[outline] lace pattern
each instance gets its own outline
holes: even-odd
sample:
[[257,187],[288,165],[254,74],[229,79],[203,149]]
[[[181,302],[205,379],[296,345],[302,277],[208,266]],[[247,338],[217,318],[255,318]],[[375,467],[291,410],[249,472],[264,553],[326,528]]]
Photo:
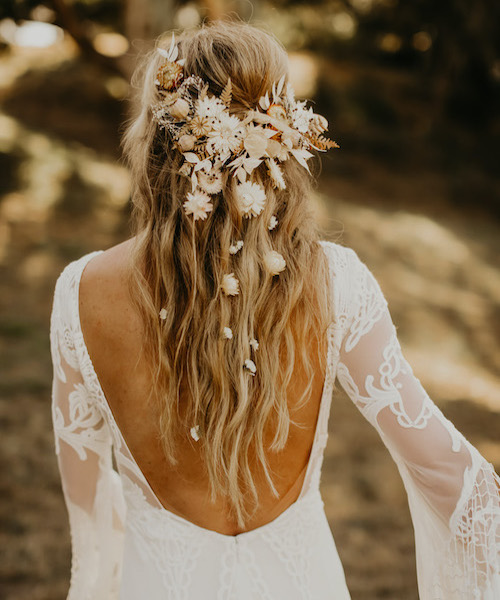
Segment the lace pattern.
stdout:
[[164,590],[172,600],[184,600],[192,597],[190,591],[197,560],[203,552],[210,551],[211,541],[216,540],[218,548],[222,548],[220,558],[221,564],[217,600],[231,600],[238,597],[234,584],[234,575],[237,568],[242,568],[247,572],[253,597],[263,600],[279,600],[272,596],[252,549],[252,540],[258,537],[267,544],[283,565],[286,571],[295,583],[301,600],[312,600],[309,577],[315,541],[319,537],[322,520],[323,503],[318,491],[295,503],[271,523],[259,529],[235,536],[227,536],[195,526],[165,510],[152,507],[147,501],[139,486],[127,478],[122,476],[128,509],[127,528],[134,536],[138,547],[144,561],[153,563],[161,576]]
[[[450,600],[492,600],[499,597],[500,586],[500,506],[495,500],[500,495],[500,481],[491,464],[481,462],[478,471],[474,476],[474,469],[466,469],[464,476],[464,490],[471,490],[466,498],[460,500],[457,507],[450,520],[450,527],[453,535],[444,549],[444,556],[449,558],[436,570],[433,585],[435,598],[444,597],[445,592]],[[444,580],[447,587],[443,587]]]
[[283,520],[276,526],[265,529],[262,534],[264,540],[268,543],[285,567],[290,577],[294,582],[301,595],[301,600],[315,600],[311,594],[312,587],[310,579],[313,550],[318,539],[322,522],[321,518],[323,503],[319,494],[312,493],[299,504],[292,505],[292,510],[298,512],[297,518]]
[[60,454],[60,441],[64,441],[75,450],[81,460],[85,460],[87,456],[87,450],[91,450],[99,454],[106,451],[109,443],[106,426],[100,413],[90,399],[85,386],[81,383],[75,383],[73,391],[68,394],[69,414],[66,420],[60,406],[53,405],[53,418],[56,447],[56,453]]
[[[295,586],[297,600],[312,599],[311,567],[324,516],[319,488],[323,455],[327,439],[331,396],[336,377],[365,418],[376,428],[398,467],[406,489],[415,532],[420,600],[499,600],[500,594],[500,479],[491,466],[432,402],[404,357],[384,297],[378,283],[353,250],[332,243],[321,242],[330,264],[330,282],[336,316],[328,331],[327,370],[315,437],[300,499],[269,525],[233,538],[199,528],[163,509],[126,445],[106,401],[87,350],[79,322],[78,291],[82,271],[95,252],[67,266],[56,285],[51,323],[51,344],[54,372],[52,411],[56,449],[70,521],[72,538],[72,571],[69,600],[106,600],[117,599],[122,565],[124,525],[133,536],[144,560],[149,562],[161,576],[164,594],[175,600],[188,598],[194,571],[216,538],[221,549],[218,588],[213,595],[219,600],[235,600],[239,597],[233,581],[236,566],[244,568],[251,583],[251,597],[261,600],[278,600],[263,575],[265,570],[252,544],[257,539],[269,549]],[[111,451],[114,450],[120,476],[113,469]]]
[[108,422],[82,376],[81,359],[84,344],[79,325],[77,285],[84,265],[93,254],[67,266],[59,278],[54,295],[50,335],[54,375],[52,391],[52,411],[55,445],[70,522],[72,550],[71,579],[68,599],[73,600],[106,600],[117,597],[121,572],[121,555],[123,544],[123,525],[125,518],[125,507],[120,485],[112,466],[112,438]]
[[196,566],[198,557],[207,541],[203,537],[198,535],[195,529],[177,519],[173,518],[165,511],[154,507],[149,504],[140,488],[126,477],[122,476],[123,485],[128,508],[127,528],[135,535],[136,544],[144,560],[153,563],[161,576],[164,590],[172,600],[191,600],[190,591],[192,576]]
[[416,536],[417,568],[421,600],[455,600],[500,598],[500,481],[494,470],[434,404],[404,358],[386,302],[376,281],[358,257],[352,256],[351,276],[355,281],[350,285],[359,301],[351,311],[347,333],[340,351],[337,378],[351,399],[363,415],[378,431],[400,470],[407,493]]

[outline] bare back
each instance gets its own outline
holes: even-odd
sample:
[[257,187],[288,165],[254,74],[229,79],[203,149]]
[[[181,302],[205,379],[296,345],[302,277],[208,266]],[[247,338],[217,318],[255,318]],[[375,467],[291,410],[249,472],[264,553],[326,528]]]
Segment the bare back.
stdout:
[[95,257],[84,270],[80,285],[80,319],[85,342],[106,398],[120,430],[135,460],[164,508],[204,528],[228,535],[233,535],[259,527],[273,520],[294,502],[299,496],[313,442],[324,382],[324,372],[320,369],[319,351],[317,347],[309,349],[315,366],[311,397],[300,410],[294,408],[308,382],[302,367],[297,366],[289,386],[287,396],[292,419],[302,425],[292,425],[286,447],[279,453],[269,452],[267,457],[280,499],[273,497],[266,481],[256,471],[255,475],[260,501],[259,508],[242,531],[221,499],[212,504],[209,498],[209,480],[198,444],[188,435],[183,436],[178,451],[178,464],[173,468],[164,456],[159,439],[159,430],[152,407],[147,400],[152,382],[149,367],[141,353],[143,326],[130,298],[127,280],[128,258],[132,240],[128,240]]

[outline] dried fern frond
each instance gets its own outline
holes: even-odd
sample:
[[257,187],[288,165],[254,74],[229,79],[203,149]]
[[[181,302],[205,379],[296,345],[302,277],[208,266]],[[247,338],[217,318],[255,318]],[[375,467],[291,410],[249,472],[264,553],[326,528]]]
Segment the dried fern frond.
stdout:
[[230,78],[229,77],[226,85],[220,96],[220,100],[223,102],[226,107],[229,107],[231,103],[232,97],[232,83]]
[[326,151],[329,149],[341,148],[335,141],[331,140],[320,135],[318,136],[308,136],[309,142],[317,149],[322,151]]
[[210,157],[210,155],[207,151],[206,148],[206,144],[205,142],[199,143],[200,142],[196,143],[193,150],[191,151],[195,152],[199,159],[202,161]]
[[204,85],[200,91],[199,95],[199,99],[202,100],[206,98],[208,94],[209,84],[208,86],[208,83]]

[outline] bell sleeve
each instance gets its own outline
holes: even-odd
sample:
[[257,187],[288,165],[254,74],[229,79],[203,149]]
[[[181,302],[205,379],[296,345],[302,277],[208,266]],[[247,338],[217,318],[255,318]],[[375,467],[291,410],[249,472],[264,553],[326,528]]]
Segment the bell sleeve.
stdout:
[[72,554],[70,587],[67,600],[110,600],[118,597],[118,592],[123,548],[123,528],[125,512],[120,480],[113,468],[110,430],[85,382],[80,369],[79,355],[83,346],[83,340],[79,326],[77,287],[75,283],[75,263],[71,264],[63,273],[57,282],[51,319],[51,332],[50,336],[53,367],[52,410],[55,445],[65,502],[69,517]]
[[406,490],[415,534],[416,562],[420,600],[500,600],[500,479],[494,469],[441,412],[428,395],[403,355],[385,298],[374,276],[351,249],[346,249],[349,254],[349,312],[340,349],[337,376],[340,383],[362,414],[376,429],[397,465]]

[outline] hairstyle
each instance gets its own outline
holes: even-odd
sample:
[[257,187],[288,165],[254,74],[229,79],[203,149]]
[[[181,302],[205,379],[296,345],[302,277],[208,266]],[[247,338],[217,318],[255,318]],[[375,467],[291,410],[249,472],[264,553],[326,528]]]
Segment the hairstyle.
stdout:
[[[145,325],[144,349],[150,360],[162,447],[169,462],[176,464],[176,441],[198,424],[203,458],[209,478],[212,499],[224,497],[241,527],[259,504],[255,478],[256,470],[262,470],[273,494],[277,495],[265,453],[284,449],[292,421],[285,392],[297,363],[305,369],[309,382],[298,403],[306,403],[311,393],[313,368],[309,353],[311,339],[323,346],[331,316],[327,282],[327,264],[310,207],[311,180],[295,160],[286,160],[282,166],[286,189],[275,189],[263,165],[252,174],[266,191],[266,205],[260,218],[244,219],[235,207],[235,183],[233,175],[224,169],[223,193],[213,198],[214,207],[206,220],[193,221],[181,207],[191,182],[178,173],[183,158],[166,132],[157,126],[152,117],[151,105],[159,100],[154,76],[163,58],[153,50],[136,71],[140,96],[136,116],[132,119],[124,136],[124,151],[132,172],[134,245],[131,292]],[[259,100],[288,70],[287,52],[272,35],[245,23],[217,22],[180,35],[178,45],[185,72],[202,77],[212,94],[220,94],[231,77],[233,99],[229,110],[237,115],[256,106]],[[286,269],[275,278],[262,268],[262,256],[270,250],[277,250],[286,260]],[[230,297],[221,292],[222,276],[231,270],[242,286],[240,295]],[[254,377],[242,368],[251,355],[258,367]],[[244,239],[244,247],[234,256],[227,251],[234,240]],[[267,226],[273,214],[280,224],[271,232]],[[222,336],[223,327],[230,327],[234,333],[231,340]],[[259,350],[249,350],[252,337],[259,341]],[[166,308],[166,320],[158,320],[159,309]],[[160,37],[159,47],[167,46]]]

